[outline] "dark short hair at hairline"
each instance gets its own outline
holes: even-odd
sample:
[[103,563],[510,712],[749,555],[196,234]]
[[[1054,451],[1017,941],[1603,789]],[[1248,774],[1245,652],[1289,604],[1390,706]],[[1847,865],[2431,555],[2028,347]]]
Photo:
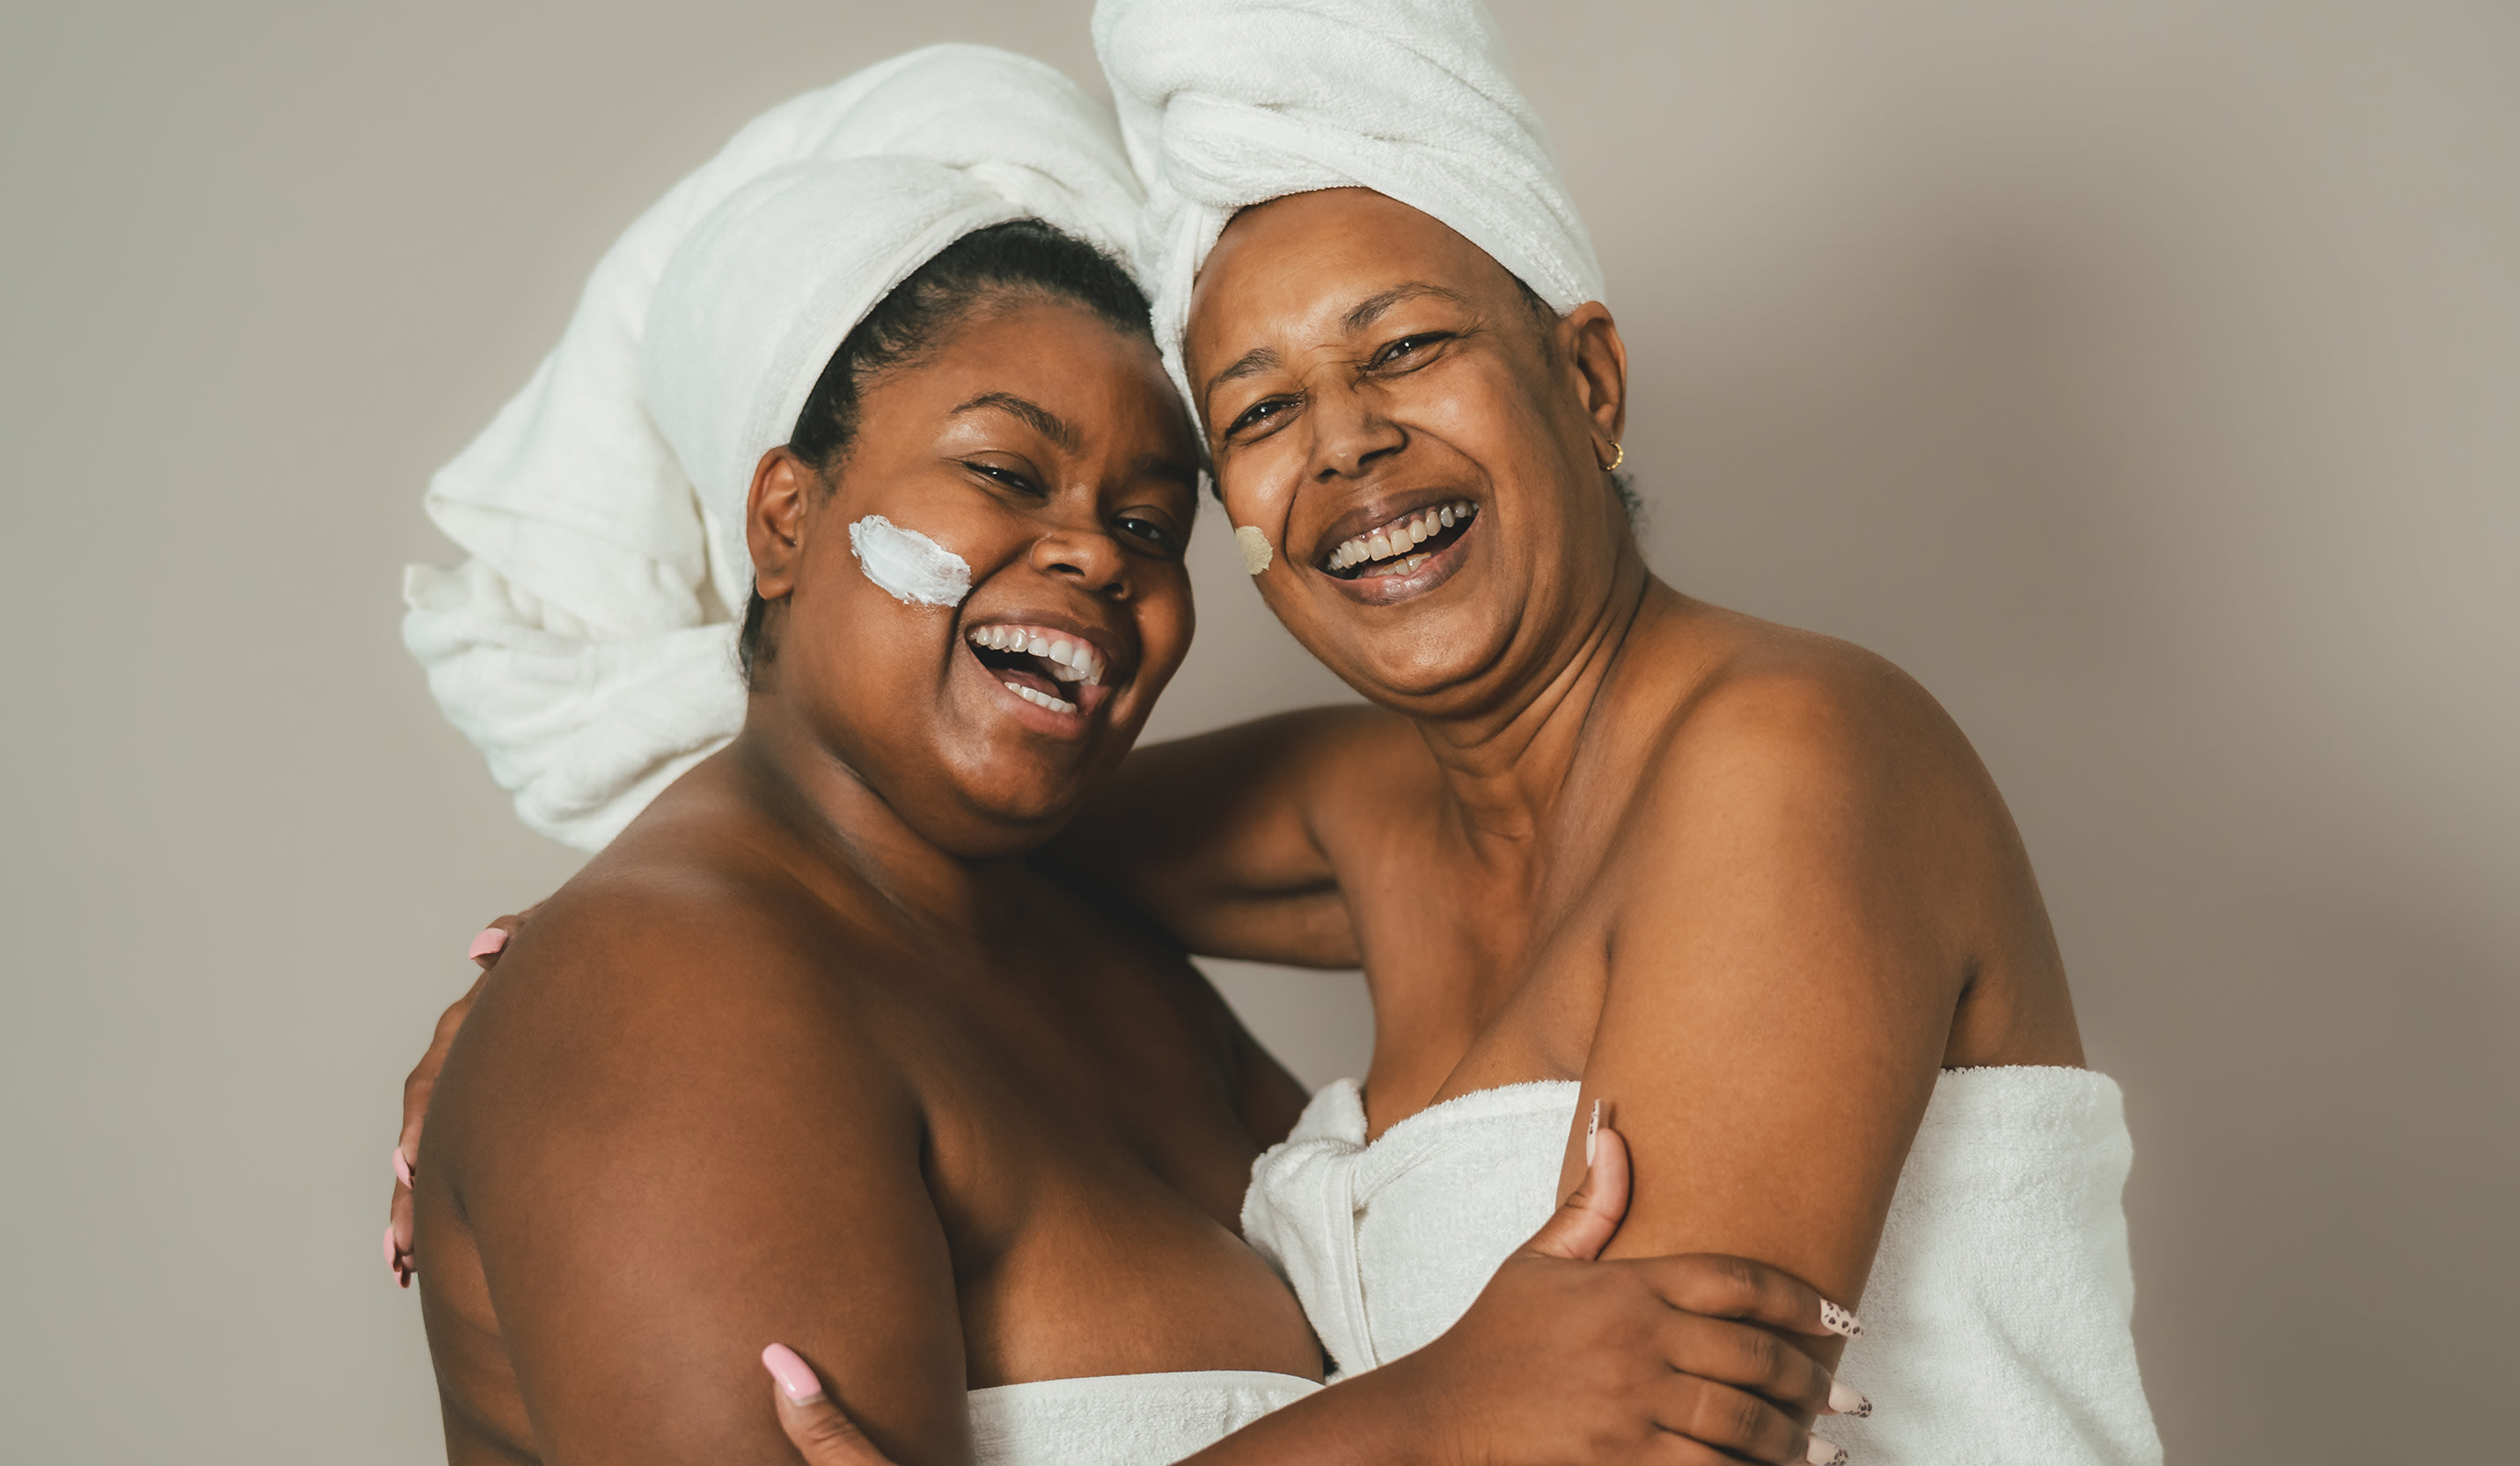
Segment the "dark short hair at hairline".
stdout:
[[[1037,219],[1018,219],[974,231],[937,252],[878,302],[844,337],[808,395],[788,445],[797,458],[826,475],[844,459],[860,426],[861,390],[881,375],[915,364],[938,346],[949,333],[984,305],[1012,298],[1050,299],[1082,307],[1120,332],[1152,340],[1149,301],[1121,264],[1092,244]],[[737,649],[739,665],[747,688],[776,652],[766,631],[768,604],[755,590],[747,601]]]

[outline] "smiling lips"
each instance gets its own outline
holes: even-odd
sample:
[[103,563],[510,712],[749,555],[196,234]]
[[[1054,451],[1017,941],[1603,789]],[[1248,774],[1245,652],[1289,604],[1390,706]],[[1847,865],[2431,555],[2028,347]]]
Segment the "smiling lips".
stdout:
[[1476,505],[1463,500],[1417,511],[1352,538],[1333,548],[1323,561],[1323,569],[1351,580],[1368,574],[1409,576],[1455,538],[1477,514]]
[[1011,623],[968,628],[965,637],[977,657],[1011,690],[1026,700],[1055,713],[1073,715],[1080,713],[1079,701],[1058,695],[1063,684],[1099,688],[1108,668],[1104,656],[1089,643],[1078,637],[1052,629]]

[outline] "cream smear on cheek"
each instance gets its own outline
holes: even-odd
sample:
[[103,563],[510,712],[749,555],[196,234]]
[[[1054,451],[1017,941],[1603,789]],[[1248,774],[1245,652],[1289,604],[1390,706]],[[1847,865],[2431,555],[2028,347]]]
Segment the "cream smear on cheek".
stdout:
[[897,526],[882,515],[869,515],[848,526],[852,551],[869,581],[908,604],[947,607],[958,605],[971,591],[969,564],[926,535]]

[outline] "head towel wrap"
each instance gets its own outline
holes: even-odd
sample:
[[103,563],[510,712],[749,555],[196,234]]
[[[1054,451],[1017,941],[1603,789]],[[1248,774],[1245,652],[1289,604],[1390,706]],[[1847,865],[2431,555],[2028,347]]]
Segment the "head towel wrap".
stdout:
[[1177,380],[1188,390],[1179,354],[1194,275],[1235,210],[1288,195],[1355,185],[1373,190],[1436,217],[1483,249],[1561,314],[1602,294],[1601,273],[1587,232],[1563,186],[1539,120],[1506,72],[1493,21],[1479,0],[1098,0],[1093,33],[1148,200],[1139,230],[1140,268],[1153,296],[1155,330]]
[[406,572],[404,636],[448,718],[478,746],[528,826],[585,850],[603,846],[662,787],[740,730],[745,701],[732,651],[751,580],[741,511],[759,455],[787,440],[807,394],[845,333],[897,284],[957,238],[1010,218],[1036,217],[1124,257],[1140,198],[1110,111],[1052,67],[993,48],[951,44],[901,55],[766,112],[635,222],[599,264],[558,347],[475,442],[434,476],[425,503],[433,522],[472,557],[453,571],[414,565]]

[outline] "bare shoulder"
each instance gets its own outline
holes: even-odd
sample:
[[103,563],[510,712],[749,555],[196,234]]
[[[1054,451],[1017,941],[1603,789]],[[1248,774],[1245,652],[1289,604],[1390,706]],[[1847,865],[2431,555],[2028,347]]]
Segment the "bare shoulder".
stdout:
[[1960,729],[1922,686],[1886,659],[1848,643],[1708,608],[1692,608],[1678,665],[1694,669],[1671,695],[1667,716],[1649,722],[1621,852],[1632,867],[1654,876],[1632,893],[1666,911],[1671,878],[1727,893],[1706,907],[1711,921],[1764,910],[1774,921],[1832,925],[1840,932],[1829,964],[1845,972],[1905,973],[1896,985],[1956,1005],[1945,1063],[2081,1062],[2062,964],[2027,851],[1994,781]]
[[843,1086],[857,1105],[899,1098],[899,1085],[868,1007],[878,987],[868,980],[881,957],[807,893],[773,870],[700,843],[695,848],[634,838],[600,856],[551,899],[506,950],[449,1056],[440,1103],[475,1090],[505,1130],[540,1128],[534,1116],[605,1115],[604,1128],[641,1136],[671,1134],[672,1129],[635,1123],[660,1105],[772,1090],[801,1104]]
[[1706,607],[1695,612],[1690,641],[1695,671],[1652,729],[1639,784],[1647,801],[1717,802],[1740,815],[1782,802],[1851,833],[1948,841],[1973,828],[2009,835],[2009,824],[1990,777],[1962,732],[1925,689],[1892,662],[1853,644]]

